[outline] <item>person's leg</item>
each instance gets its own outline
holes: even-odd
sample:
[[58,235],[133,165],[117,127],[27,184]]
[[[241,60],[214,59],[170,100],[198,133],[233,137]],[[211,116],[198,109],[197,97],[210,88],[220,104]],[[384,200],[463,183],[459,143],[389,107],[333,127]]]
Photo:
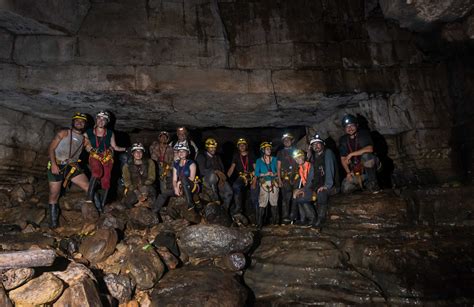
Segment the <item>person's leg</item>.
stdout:
[[223,200],[223,204],[225,208],[229,208],[230,210],[231,203],[232,201],[233,191],[229,183],[226,181],[221,188],[220,186],[219,189],[219,193],[222,200]]
[[126,195],[123,199],[123,205],[124,205],[128,208],[132,208],[138,201],[138,197],[135,192],[136,191],[128,191]]
[[81,173],[71,179],[71,183],[72,182],[81,188],[83,191],[88,192],[89,186],[89,181],[86,175],[82,173]]
[[231,209],[231,215],[234,215],[241,212],[242,210],[242,200],[244,184],[242,179],[239,176],[233,184],[232,187],[234,198],[234,205]]
[[324,223],[326,219],[327,209],[328,204],[329,192],[326,190],[322,190],[324,191],[319,192],[317,198],[317,219],[316,223],[313,224],[314,227],[319,227]]
[[58,202],[61,190],[62,183],[61,181],[51,182],[50,180],[49,185],[49,207],[48,211],[49,219],[49,224],[50,228],[56,228],[58,227],[59,217],[59,206]]
[[344,194],[349,194],[360,188],[359,184],[356,181],[355,175],[349,178],[351,179],[346,178],[348,177],[344,178],[344,179],[341,186],[341,192]]
[[282,219],[284,223],[289,223],[290,221],[290,209],[292,198],[293,188],[289,181],[285,180],[281,189],[282,203],[281,201],[282,207]]
[[366,153],[361,156],[361,158],[367,178],[366,186],[369,191],[375,191],[379,190],[376,174],[376,170],[377,166],[376,159],[377,159],[375,155],[371,153]]
[[276,186],[274,186],[272,191],[269,194],[269,199],[271,207],[272,219],[272,224],[277,225],[279,224],[279,213],[278,202],[279,188]]

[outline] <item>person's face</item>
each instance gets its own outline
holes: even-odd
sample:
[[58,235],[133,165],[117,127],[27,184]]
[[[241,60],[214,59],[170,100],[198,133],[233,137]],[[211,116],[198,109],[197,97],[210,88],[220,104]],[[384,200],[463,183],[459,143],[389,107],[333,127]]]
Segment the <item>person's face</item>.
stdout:
[[106,125],[108,121],[105,117],[99,116],[97,116],[96,119],[96,123],[97,127],[102,128],[104,128]]
[[185,150],[179,150],[178,153],[178,157],[181,159],[186,159],[186,158],[188,154],[189,153]]
[[345,126],[345,130],[346,134],[351,135],[351,136],[355,134],[357,131],[357,125],[355,124],[349,124]]
[[266,147],[264,150],[265,155],[270,156],[271,154],[271,148],[270,147]]
[[317,153],[321,153],[324,149],[324,147],[323,143],[319,142],[315,142],[317,143],[313,144],[315,149],[314,149]]
[[291,147],[293,140],[291,138],[287,137],[283,139],[283,143],[285,147]]
[[211,155],[214,155],[216,152],[216,147],[208,147],[207,150]]
[[182,128],[179,128],[177,131],[177,136],[179,141],[183,141],[186,140],[187,136],[187,132],[186,129]]
[[141,160],[143,157],[143,151],[141,150],[135,150],[132,155],[133,155],[135,161],[136,160]]
[[302,165],[304,162],[304,157],[300,156],[296,158],[295,159],[295,160],[298,165]]
[[73,125],[74,129],[79,130],[77,131],[82,131],[84,129],[86,122],[85,120],[81,119],[76,119],[73,121]]
[[161,134],[159,137],[159,138],[160,143],[167,143],[169,139],[167,135],[165,134]]
[[245,144],[239,144],[238,148],[240,152],[244,152],[247,151],[247,145]]

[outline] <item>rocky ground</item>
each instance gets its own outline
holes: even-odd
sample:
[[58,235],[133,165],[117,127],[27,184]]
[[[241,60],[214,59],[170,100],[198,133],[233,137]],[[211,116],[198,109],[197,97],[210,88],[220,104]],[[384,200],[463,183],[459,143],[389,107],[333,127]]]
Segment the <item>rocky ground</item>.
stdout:
[[99,216],[91,205],[84,202],[82,191],[70,190],[61,200],[60,228],[53,231],[46,226],[46,184],[31,177],[2,182],[0,186],[0,271],[2,275],[0,286],[0,306],[28,306],[35,305],[70,306],[265,306],[329,304],[371,304],[394,305],[431,304],[435,305],[474,304],[474,269],[473,186],[441,186],[399,190],[387,190],[377,194],[359,194],[333,197],[326,226],[322,230],[292,226],[267,226],[258,232],[254,226],[235,225],[216,204],[210,204],[199,214],[187,210],[181,200],[175,198],[158,220],[143,202],[129,210],[116,202],[108,204],[105,213]]

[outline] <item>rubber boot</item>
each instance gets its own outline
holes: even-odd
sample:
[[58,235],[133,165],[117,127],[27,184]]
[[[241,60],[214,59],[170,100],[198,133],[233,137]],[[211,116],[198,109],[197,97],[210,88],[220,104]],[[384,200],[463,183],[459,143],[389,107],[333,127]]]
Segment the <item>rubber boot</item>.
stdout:
[[367,180],[366,187],[368,191],[372,192],[376,192],[380,190],[377,180],[375,167],[371,167],[373,168],[367,168],[365,169],[367,176]]
[[195,206],[192,193],[191,191],[194,184],[188,179],[190,178],[184,177],[186,178],[182,178],[183,192],[187,203],[188,209],[189,210],[193,209]]
[[96,191],[93,196],[94,202],[94,204],[98,212],[101,213],[101,207],[102,199],[100,193],[100,191]]
[[231,215],[233,216],[234,215],[242,212],[242,202],[241,193],[238,193],[234,194],[234,206],[231,211]]
[[93,177],[92,176],[90,181],[87,193],[87,200],[92,201],[96,200],[95,199],[94,197],[96,184],[97,182],[97,178]]
[[290,214],[290,201],[283,201],[282,204],[282,224],[286,225],[291,223]]
[[50,221],[49,226],[53,229],[58,227],[59,217],[59,211],[60,209],[58,204],[50,204],[49,209],[49,217]]
[[279,225],[279,216],[278,207],[276,206],[271,206],[272,222],[273,225]]
[[305,209],[303,205],[304,204],[298,203],[294,203],[295,206],[297,206],[297,208],[299,211],[299,215],[300,219],[297,219],[295,222],[295,224],[300,226],[305,225],[306,225],[306,214]]
[[314,209],[311,203],[304,203],[303,205],[306,216],[307,219],[309,220],[308,225],[312,225],[316,223],[316,218]]
[[257,209],[257,229],[262,229],[263,225],[264,216],[265,210],[267,208],[259,207]]
[[326,219],[327,209],[327,204],[318,204],[318,208],[317,211],[318,215],[316,223],[312,224],[314,225],[312,226],[317,228],[322,226]]
[[105,206],[107,199],[107,197],[109,189],[106,189],[105,191],[104,189],[104,193],[101,199],[101,200],[98,210],[100,214],[101,212],[101,215],[104,211]]

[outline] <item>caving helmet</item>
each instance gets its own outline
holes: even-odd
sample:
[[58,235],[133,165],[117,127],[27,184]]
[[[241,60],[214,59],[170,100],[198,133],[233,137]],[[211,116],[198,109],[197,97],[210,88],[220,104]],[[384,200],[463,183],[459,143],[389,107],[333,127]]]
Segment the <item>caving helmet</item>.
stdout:
[[174,151],[178,151],[183,150],[188,152],[189,153],[190,153],[190,149],[187,144],[183,142],[184,143],[177,143],[173,148]]
[[297,150],[294,150],[292,155],[293,157],[293,159],[298,159],[296,158],[302,157],[304,158],[305,157],[305,153],[304,151],[300,149],[295,149]]
[[83,113],[77,112],[76,111],[72,117],[72,120],[79,119],[86,121],[87,121],[87,115]]
[[138,142],[139,143],[134,143],[131,147],[131,151],[132,153],[137,150],[142,150],[140,151],[145,152],[145,148],[144,148],[143,144]]
[[211,148],[216,148],[218,144],[216,140],[213,138],[210,138],[206,139],[205,143],[205,147],[206,149]]
[[239,147],[239,145],[243,144],[248,145],[247,140],[244,138],[239,138],[236,143],[237,147]]
[[291,138],[289,139],[294,140],[294,136],[290,133],[287,133],[283,134],[283,135],[281,139],[282,141],[286,138]]
[[162,135],[165,135],[169,141],[170,135],[167,131],[160,131],[159,136],[158,135],[159,139]]
[[325,145],[325,141],[322,138],[317,132],[310,140],[310,145],[311,145],[317,142],[322,143],[324,145]]
[[110,113],[108,111],[102,110],[96,114],[96,118],[99,117],[105,118],[108,123],[110,120]]
[[354,116],[350,114],[346,114],[342,119],[341,125],[345,128],[347,125],[352,124],[356,124],[357,126],[357,118]]

